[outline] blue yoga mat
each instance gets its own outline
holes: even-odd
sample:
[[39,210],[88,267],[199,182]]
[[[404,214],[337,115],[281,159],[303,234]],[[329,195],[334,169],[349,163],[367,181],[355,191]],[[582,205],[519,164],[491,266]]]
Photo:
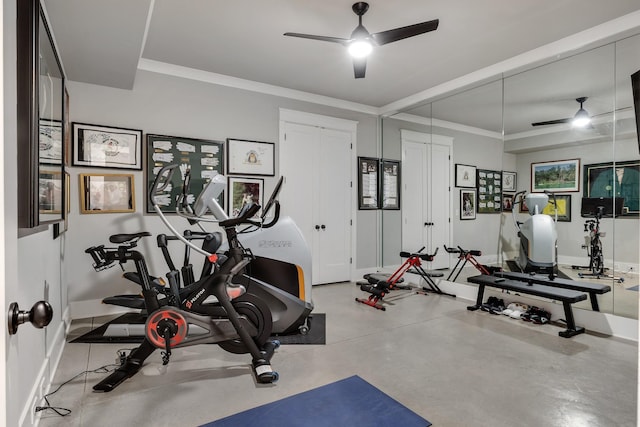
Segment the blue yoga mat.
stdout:
[[269,427],[339,427],[345,426],[354,427],[429,427],[431,423],[404,406],[358,376],[353,376],[342,380],[268,404],[257,407],[204,425],[201,427],[248,427],[252,426]]

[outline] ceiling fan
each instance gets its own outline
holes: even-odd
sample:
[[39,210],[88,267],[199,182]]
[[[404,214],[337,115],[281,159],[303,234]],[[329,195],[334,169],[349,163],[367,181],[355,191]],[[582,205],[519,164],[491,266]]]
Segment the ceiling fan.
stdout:
[[532,126],[541,126],[559,124],[567,123],[571,123],[575,127],[585,127],[591,123],[591,117],[587,111],[583,108],[583,104],[589,97],[580,97],[575,99],[580,105],[579,109],[573,117],[532,123]]
[[365,2],[358,2],[352,5],[353,12],[358,16],[359,23],[352,33],[350,39],[288,32],[283,35],[288,36],[338,43],[348,48],[353,58],[354,70],[355,78],[364,78],[366,69],[366,57],[372,50],[374,45],[379,46],[432,31],[438,28],[439,21],[438,19],[371,34],[366,29],[362,24],[362,16],[366,13],[369,8],[369,4]]

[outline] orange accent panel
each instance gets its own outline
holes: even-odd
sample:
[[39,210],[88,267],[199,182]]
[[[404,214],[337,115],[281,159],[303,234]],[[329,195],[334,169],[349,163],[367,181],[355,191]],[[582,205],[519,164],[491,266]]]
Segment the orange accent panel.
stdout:
[[299,294],[299,298],[304,301],[306,301],[305,296],[305,288],[304,273],[301,267],[297,265],[296,266],[298,274]]

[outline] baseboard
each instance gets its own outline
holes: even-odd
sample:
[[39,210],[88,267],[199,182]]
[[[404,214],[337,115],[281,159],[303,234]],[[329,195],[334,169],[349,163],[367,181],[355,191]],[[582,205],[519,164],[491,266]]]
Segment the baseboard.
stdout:
[[[638,320],[614,315],[612,314],[580,309],[574,309],[573,312],[576,324],[583,327],[587,330],[636,342],[638,342]],[[454,294],[461,299],[467,300],[471,303],[476,303],[478,286],[442,280],[437,283],[443,291]],[[542,306],[552,314],[552,318],[564,318],[564,309],[562,303],[555,303],[551,301],[543,301],[541,305],[541,299],[536,299],[530,298],[525,295],[518,295],[517,300],[527,304]],[[491,288],[485,288],[485,301],[490,296],[495,296],[503,299],[505,294]]]
[[21,411],[18,425],[21,427],[38,426],[43,412],[35,412],[35,406],[44,404],[43,397],[50,391],[52,381],[62,356],[66,340],[67,327],[69,323],[69,310],[67,309],[62,316],[62,320],[55,330],[54,337],[39,370],[24,406]]

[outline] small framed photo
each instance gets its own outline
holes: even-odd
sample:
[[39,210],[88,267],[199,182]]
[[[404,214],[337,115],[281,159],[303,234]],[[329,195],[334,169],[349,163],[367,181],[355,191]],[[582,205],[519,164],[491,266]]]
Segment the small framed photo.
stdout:
[[109,213],[122,213],[135,212],[134,178],[134,174],[79,174],[80,202],[80,211],[84,214]]
[[233,139],[227,139],[227,165],[229,174],[250,175],[271,176],[275,175],[275,143]]
[[517,187],[517,176],[516,172],[502,171],[502,190],[506,192],[515,192]]
[[571,195],[563,195],[555,194],[555,200],[556,206],[554,206],[554,196],[549,196],[549,202],[542,212],[544,214],[550,215],[551,217],[555,218],[557,207],[557,218],[558,222],[571,222]]
[[100,167],[109,168],[142,170],[142,130],[128,129],[81,123],[72,123],[73,141],[73,166]]
[[505,212],[511,212],[513,208],[514,196],[514,194],[507,194],[503,193],[502,198],[502,211]]
[[[263,194],[264,183],[264,179],[252,178],[229,177],[228,205],[229,215],[231,217],[237,217],[245,205],[252,202],[263,206],[264,192]],[[258,217],[261,215],[262,209],[253,216]]]
[[39,212],[45,214],[58,214],[62,213],[63,199],[63,174],[59,171],[51,171],[41,170],[39,176]]
[[535,163],[531,163],[531,192],[543,192],[546,190],[552,192],[575,192],[579,191],[580,161],[579,159],[566,160]]
[[463,188],[476,188],[476,167],[468,165],[460,164],[455,164],[455,186]]
[[476,219],[476,190],[460,190],[460,220],[471,220]]
[[58,165],[62,163],[64,146],[63,145],[63,122],[57,120],[39,119],[39,162],[46,164],[54,164]]

